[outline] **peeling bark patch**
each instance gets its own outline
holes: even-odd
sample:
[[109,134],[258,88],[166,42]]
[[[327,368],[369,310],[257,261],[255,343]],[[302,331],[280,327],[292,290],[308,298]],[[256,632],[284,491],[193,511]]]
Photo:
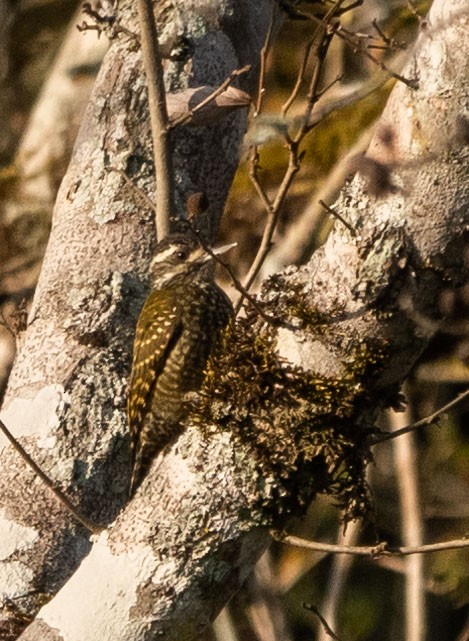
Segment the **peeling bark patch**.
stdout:
[[[62,385],[55,384],[42,387],[33,399],[14,398],[1,413],[2,419],[16,438],[35,435],[39,438],[47,439],[59,424],[58,415],[68,403],[68,398]],[[4,436],[0,434],[0,450],[7,442]],[[46,439],[46,443],[50,446],[50,444]]]
[[15,586],[14,591],[10,592],[9,597],[11,599],[22,596],[22,594],[30,589],[30,583],[33,577],[33,571],[20,561],[12,561],[1,564],[0,567],[0,585],[7,586]]
[[[128,625],[127,614],[136,598],[135,587],[145,581],[155,570],[151,550],[143,545],[125,554],[114,555],[109,548],[107,534],[103,533],[94,546],[88,557],[84,559],[79,572],[75,573],[54,600],[44,606],[40,612],[40,616],[47,625],[60,631],[65,641],[82,641],[86,639],[102,639],[103,625],[109,638],[119,637],[119,631]],[[82,618],[74,616],[77,608],[88,614]],[[109,612],[109,619],[103,624],[102,617],[103,610]],[[112,581],[107,581],[105,577],[112,577]]]
[[42,641],[64,641],[65,637],[61,635],[59,629],[53,628],[39,618],[36,618],[32,627],[26,629],[21,636],[21,641],[38,641],[39,638]]
[[39,534],[37,530],[33,528],[24,526],[4,517],[4,512],[0,509],[0,561],[5,560],[16,551],[30,548],[38,538]]

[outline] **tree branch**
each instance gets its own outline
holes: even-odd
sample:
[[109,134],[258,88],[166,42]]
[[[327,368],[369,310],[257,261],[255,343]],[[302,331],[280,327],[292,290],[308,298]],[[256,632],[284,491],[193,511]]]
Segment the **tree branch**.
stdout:
[[14,437],[3,422],[0,419],[0,429],[5,436],[24,461],[50,490],[62,505],[88,530],[94,534],[99,534],[103,529],[83,515],[73,503],[54,483],[44,472]]
[[[263,300],[271,309],[295,320],[295,330],[269,327],[263,320],[240,319],[238,332],[226,337],[227,347],[207,378],[210,393],[176,443],[152,467],[135,497],[98,541],[80,567],[25,632],[22,640],[62,638],[72,641],[93,638],[137,641],[161,635],[171,638],[201,637],[206,626],[245,578],[268,543],[267,526],[281,529],[292,514],[300,514],[318,490],[334,493],[340,484],[351,515],[363,512],[366,506],[363,481],[368,455],[366,439],[379,411],[394,401],[396,389],[430,340],[397,303],[401,295],[410,294],[423,315],[433,317],[440,292],[451,281],[457,283],[463,274],[462,252],[457,252],[467,221],[467,152],[455,147],[451,153],[422,166],[396,167],[396,178],[408,189],[384,195],[380,202],[370,196],[359,177],[348,184],[334,208],[360,232],[355,237],[338,227],[308,265],[274,277],[266,287]],[[396,147],[403,156],[417,156],[442,132],[446,133],[466,98],[467,30],[462,21],[453,23],[445,38],[421,35],[410,64],[422,78],[419,92],[397,83],[383,120],[401,124],[396,132]],[[75,423],[64,422],[77,447],[73,461],[87,460],[96,487],[100,478],[109,478],[99,463],[106,457],[116,465],[122,458],[98,439],[105,438],[102,414],[91,414],[87,405]],[[80,382],[92,380],[95,397],[103,386],[106,392],[100,403],[114,419],[122,413],[124,369],[111,369],[108,359],[129,344],[130,331],[75,375]],[[134,270],[141,248],[134,240],[128,248],[120,221],[136,225],[136,213],[122,217],[122,201],[110,201],[106,216],[117,210],[116,219],[105,226],[106,238],[117,231],[109,256],[111,275],[95,289],[101,292],[129,291],[132,282],[118,279],[130,269],[122,260],[128,250]],[[268,25],[263,20],[257,29],[250,22],[266,14],[269,3],[243,3],[244,13],[229,16],[230,38],[237,38],[237,24],[249,24],[249,35],[262,34],[252,47],[258,56]],[[76,219],[85,198],[76,177],[64,182],[64,207],[53,231],[64,240],[63,221],[69,218],[76,234],[81,231]],[[70,307],[78,317],[87,306],[121,311],[120,322],[129,319],[129,301],[120,309],[114,299],[83,300],[82,280],[75,291],[67,292]],[[102,325],[89,323],[68,330],[78,345],[96,345],[103,334],[112,342],[119,324]],[[50,314],[63,303],[63,259],[55,276],[45,280],[60,285],[61,298],[45,308],[30,324],[28,335],[44,322],[60,325]],[[93,246],[87,267],[93,268],[103,236],[92,209]],[[435,0],[430,19],[458,8],[462,0]],[[445,108],[432,111],[432,118],[420,117],[436,99],[445,95]],[[110,489],[122,479],[115,468],[101,500],[108,501]],[[51,360],[48,342],[48,362],[56,365],[67,343],[61,341]],[[24,346],[29,373],[34,349],[29,337]],[[215,85],[240,64],[224,57],[228,65]],[[203,174],[198,155],[188,179]],[[379,159],[381,142],[375,138],[369,153]],[[126,441],[115,425],[112,444]],[[200,18],[197,14],[194,42],[200,43]],[[210,150],[220,164],[219,150],[215,142]],[[213,48],[214,28],[210,25],[207,38]],[[418,121],[419,137],[408,135]],[[100,165],[87,159],[94,175]],[[60,415],[55,402],[49,415]],[[84,166],[77,176],[86,183]],[[74,407],[68,395],[60,401]],[[447,37],[461,46],[448,47]],[[125,65],[127,58],[118,56],[119,65]],[[102,111],[103,100],[92,101]],[[232,138],[237,152],[240,137]],[[63,425],[52,434],[63,435]],[[53,382],[64,378],[50,375]],[[225,21],[217,16],[217,27]]]
[[417,430],[423,427],[434,425],[441,417],[444,413],[453,408],[469,397],[469,389],[467,389],[449,402],[428,416],[421,419],[411,424],[391,432],[387,433],[380,432],[380,433],[371,437],[370,441],[371,445],[376,445],[399,437],[403,435]]
[[[126,501],[129,472],[128,429],[125,410],[131,349],[136,320],[147,291],[148,269],[156,241],[153,208],[130,195],[120,171],[126,174],[141,194],[154,192],[147,96],[142,78],[141,56],[135,38],[120,36],[112,41],[82,123],[72,159],[58,195],[46,257],[26,330],[22,331],[1,417],[45,473],[57,482],[92,521],[107,526],[116,519]],[[0,636],[17,636],[43,605],[71,577],[91,546],[87,531],[75,522],[25,464],[19,467],[17,451],[2,438],[0,474],[0,539],[11,542],[12,552],[0,559]],[[168,93],[188,85],[217,87],[235,69],[252,64],[252,78],[243,77],[242,84],[250,92],[257,76],[256,62],[268,27],[270,0],[240,0],[235,7],[213,0],[213,10],[201,15],[199,2],[184,4],[184,37],[191,46],[184,50],[185,60],[166,58]],[[205,191],[211,206],[207,216],[210,239],[216,235],[222,208],[236,168],[246,124],[246,114],[236,112],[209,127],[181,128],[172,132],[177,173],[177,202],[185,203],[190,193]],[[133,32],[138,32],[137,6],[129,0],[119,1],[119,19]],[[163,40],[179,19],[178,6],[170,5],[158,18]],[[222,29],[241,17],[253,28],[247,35],[242,29],[228,35]],[[21,565],[11,562],[20,553]],[[194,541],[203,532],[195,528]],[[130,583],[122,591],[131,595]]]
[[149,108],[151,125],[156,183],[156,228],[158,241],[162,240],[170,231],[171,221],[175,214],[174,189],[174,173],[164,85],[163,69],[159,50],[157,29],[151,0],[138,0],[138,9],[140,22],[142,54],[147,81]]
[[[401,536],[405,546],[414,549],[422,546],[423,536],[423,524],[420,506],[418,475],[418,463],[415,440],[413,434],[408,434],[393,442],[394,468],[399,491],[400,521]],[[423,558],[418,555],[405,560],[405,614],[406,636],[407,641],[422,641],[425,637],[425,599]],[[387,414],[392,431],[397,431],[409,415],[409,410],[404,415],[392,410]]]
[[369,557],[394,556],[403,556],[444,551],[451,549],[459,549],[469,547],[469,539],[457,539],[436,543],[420,545],[421,546],[389,546],[385,541],[372,546],[347,546],[310,541],[294,536],[272,531],[271,534],[276,541],[296,547],[334,554],[344,554]]

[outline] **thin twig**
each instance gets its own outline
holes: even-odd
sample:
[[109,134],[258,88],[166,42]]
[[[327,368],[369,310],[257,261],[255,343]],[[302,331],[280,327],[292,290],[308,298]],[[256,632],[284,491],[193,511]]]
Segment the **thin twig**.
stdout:
[[317,28],[314,36],[319,35],[318,43],[316,49],[316,64],[313,71],[307,96],[307,102],[303,118],[303,123],[295,137],[296,142],[301,141],[308,129],[308,122],[314,106],[319,98],[318,91],[319,82],[322,74],[322,70],[327,53],[335,31],[330,30],[331,22],[345,0],[338,0],[324,16]]
[[307,97],[307,104],[303,116],[303,123],[295,137],[295,141],[298,142],[302,139],[309,129],[309,125],[308,125],[313,108],[319,98],[318,91],[319,82],[322,74],[322,69],[333,35],[331,34],[324,34],[318,46],[316,55],[317,61],[313,72]]
[[[258,88],[258,92],[254,116],[256,117],[261,113],[264,90],[264,85],[266,65],[266,60],[270,45],[276,11],[276,6],[273,2],[271,16],[268,31],[260,55],[260,70]],[[250,166],[249,173],[250,178],[267,212],[272,213],[272,205],[258,178],[259,162],[258,146],[256,145],[252,147],[249,165]],[[242,285],[239,283],[242,289],[244,290],[235,306],[235,316],[239,312],[250,286],[250,283]]]
[[[256,117],[261,113],[263,96],[265,91],[264,86],[266,66],[266,60],[271,41],[276,12],[276,5],[272,2],[272,11],[270,19],[268,31],[260,55],[260,69],[257,98],[254,117]],[[258,148],[256,144],[251,151],[249,176],[267,212],[272,213],[272,205],[258,178],[259,162]],[[235,316],[239,312],[250,286],[250,283],[240,284],[244,291],[239,298],[235,308]]]
[[87,529],[94,534],[98,534],[103,531],[103,528],[97,525],[80,513],[78,509],[58,487],[54,483],[38,465],[20,444],[2,421],[0,419],[0,429],[11,444],[27,464],[34,472],[52,492],[56,497],[79,522]]
[[241,68],[235,70],[211,93],[204,99],[192,108],[185,114],[169,123],[169,129],[173,129],[178,126],[181,126],[192,118],[194,114],[208,105],[228,88],[236,78],[243,74],[248,72],[252,66],[248,64]]
[[300,88],[303,81],[310,53],[314,43],[315,37],[314,35],[309,41],[306,46],[302,62],[298,71],[297,78],[295,85],[293,89],[288,98],[282,106],[282,113],[285,117],[289,109],[296,98],[298,94]]
[[350,91],[343,95],[328,101],[324,100],[316,104],[312,112],[308,122],[308,131],[334,112],[357,102],[365,98],[382,87],[391,77],[390,73],[379,70],[357,88]]
[[[250,177],[266,209],[268,217],[259,248],[242,286],[248,291],[256,278],[272,246],[272,241],[277,225],[281,209],[295,176],[299,170],[302,156],[298,148],[307,131],[307,125],[310,113],[315,102],[320,74],[331,37],[326,32],[325,26],[323,26],[324,32],[317,46],[317,62],[313,74],[308,94],[308,101],[302,123],[293,140],[286,134],[286,145],[289,150],[289,163],[273,203],[269,200],[259,180],[258,175],[259,158],[257,148],[253,149],[251,157]],[[245,297],[241,294],[235,306],[235,312],[238,313],[243,303]],[[339,7],[344,0],[338,0],[334,7]],[[325,15],[328,19],[332,10]],[[319,28],[315,31],[319,32]]]
[[326,204],[323,200],[318,200],[319,204],[331,215],[338,220],[348,229],[352,236],[356,236],[356,231],[351,224],[344,219],[338,212]]
[[289,97],[282,107],[282,114],[285,116],[292,103],[295,99],[297,95],[302,82],[303,82],[307,64],[311,49],[318,35],[322,34],[317,45],[317,50],[321,46],[323,39],[327,20],[332,9],[318,22],[318,24],[311,38],[306,47],[302,62],[298,73],[296,82],[293,90]]
[[292,535],[284,535],[280,532],[271,531],[272,537],[277,541],[296,547],[334,554],[349,554],[359,556],[371,557],[390,556],[403,556],[407,555],[428,553],[469,547],[469,538],[455,539],[442,542],[417,546],[389,546],[385,541],[373,546],[346,546],[306,540]]
[[343,41],[352,46],[354,50],[363,54],[377,66],[388,73],[393,77],[412,89],[418,89],[418,79],[409,79],[390,69],[385,63],[378,59],[372,54],[369,52],[368,48],[361,46],[360,39],[346,30],[342,25],[339,24],[333,27],[334,33],[338,35]]
[[329,92],[332,87],[343,80],[343,74],[339,74],[322,89],[317,91],[317,102],[321,98],[328,92]]
[[259,171],[259,155],[257,146],[254,146],[251,150],[249,162],[249,176],[264,206],[264,207],[268,213],[272,213],[272,204],[260,182],[258,173]]
[[467,389],[452,400],[434,412],[434,413],[396,431],[374,435],[370,440],[370,445],[372,446],[398,437],[404,434],[415,431],[420,428],[434,424],[438,418],[440,418],[443,413],[452,408],[469,396],[469,389]]
[[156,228],[158,241],[162,240],[170,231],[171,220],[175,212],[174,191],[174,173],[172,159],[167,109],[166,105],[163,69],[158,46],[158,35],[151,0],[138,0],[138,8],[141,31],[141,38],[142,54],[148,86],[148,97],[153,145],[156,183]]
[[282,243],[277,246],[272,254],[271,258],[276,265],[302,264],[308,261],[314,252],[323,242],[330,226],[325,224],[327,215],[317,200],[334,203],[347,177],[350,173],[350,160],[359,153],[364,153],[368,147],[373,133],[373,126],[369,126],[361,135],[359,139],[333,169],[319,193],[312,198],[302,213],[293,223],[289,225],[282,239]]
[[328,636],[329,636],[336,641],[342,641],[339,636],[335,633],[329,625],[325,618],[324,618],[315,605],[303,603],[303,607],[317,616],[323,627]]
[[260,68],[257,97],[254,116],[259,115],[262,109],[262,102],[265,91],[264,85],[266,69],[266,62],[268,53],[270,48],[277,7],[276,3],[272,3],[272,10],[268,29],[264,43],[260,53]]
[[[282,205],[295,176],[299,169],[301,158],[298,152],[298,144],[290,140],[287,144],[290,150],[288,167],[282,181],[274,201],[271,205],[269,212],[269,216],[258,251],[251,266],[243,284],[244,289],[248,291],[258,274],[270,250],[274,233],[276,228]],[[244,301],[244,295],[241,295],[235,306],[235,311],[237,314]],[[262,187],[258,184],[258,191],[262,191]]]
[[[307,103],[301,124],[293,139],[287,133],[285,137],[286,145],[289,151],[289,163],[273,203],[267,196],[258,179],[259,158],[256,146],[252,151],[251,158],[250,177],[267,211],[268,217],[259,248],[243,284],[244,288],[248,291],[258,274],[272,246],[272,241],[278,222],[281,208],[296,174],[299,170],[302,156],[298,148],[309,129],[309,119],[313,108],[318,96],[318,86],[324,61],[334,32],[328,32],[328,24],[345,0],[338,0],[321,21],[314,34],[321,34],[316,49],[316,56],[317,60],[310,83],[307,99]],[[238,314],[245,298],[242,294],[236,303],[235,310]]]
[[277,326],[283,324],[276,318],[266,313],[256,299],[256,298],[249,293],[236,276],[230,265],[224,261],[219,257],[214,255],[209,249],[206,249],[228,274],[232,281],[233,285],[242,296],[256,311],[265,321],[271,325]]
[[276,326],[283,324],[276,318],[267,314],[259,303],[243,286],[235,274],[229,263],[225,262],[220,256],[215,254],[209,246],[204,241],[202,237],[196,229],[190,224],[190,230],[197,238],[203,248],[212,258],[216,262],[227,272],[234,286],[257,312],[267,323]]

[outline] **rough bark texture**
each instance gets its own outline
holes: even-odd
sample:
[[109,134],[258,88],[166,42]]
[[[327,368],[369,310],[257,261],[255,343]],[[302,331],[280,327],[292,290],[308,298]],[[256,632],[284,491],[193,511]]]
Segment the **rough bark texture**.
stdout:
[[[78,12],[71,22],[66,36],[47,79],[37,99],[19,143],[15,139],[14,179],[10,179],[8,188],[0,190],[1,239],[0,244],[0,299],[2,303],[9,300],[18,301],[26,299],[30,301],[38,278],[49,235],[51,216],[58,189],[69,162],[77,132],[101,62],[108,45],[106,37],[96,38],[96,32],[78,32],[76,25],[80,14]],[[0,386],[3,393],[15,354],[15,345],[9,332],[0,330]],[[9,23],[0,6],[0,24],[5,33],[0,34],[1,46],[8,43],[7,30]],[[0,102],[5,99],[11,100],[11,78],[9,87],[0,88]],[[0,112],[5,120],[11,124],[11,117],[7,117],[8,110],[0,107]],[[6,126],[0,137],[7,134]],[[0,51],[0,68],[2,56]]]
[[[358,232],[354,237],[338,225],[325,246],[306,267],[290,270],[269,282],[264,295],[290,323],[272,336],[273,329],[260,320],[255,329],[256,337],[270,336],[263,346],[263,357],[273,344],[285,359],[311,373],[327,392],[327,403],[334,405],[334,389],[326,386],[331,379],[349,406],[344,419],[357,427],[371,423],[377,410],[395,398],[396,389],[438,326],[438,297],[443,288],[461,282],[463,233],[469,222],[468,150],[454,133],[457,117],[469,113],[466,83],[469,48],[466,0],[436,0],[425,32],[421,34],[405,74],[419,79],[419,90],[397,84],[383,118],[383,127],[372,145],[369,156],[381,159],[391,153],[394,166],[392,181],[398,188],[386,191],[380,200],[373,199],[360,177],[345,188],[337,206]],[[310,434],[291,433],[293,424],[311,426],[301,415],[302,406],[292,409],[281,404],[282,390],[274,386],[275,395],[258,405],[259,415],[242,414],[251,400],[246,397],[226,408],[222,399],[214,399],[210,411],[222,417],[218,427],[190,428],[161,461],[156,462],[133,500],[99,539],[72,578],[42,610],[20,639],[123,640],[199,638],[203,628],[249,572],[266,543],[265,526],[282,524],[283,514],[302,494],[305,500],[315,492],[327,470],[301,469],[301,457],[289,458],[288,443],[306,445]],[[56,407],[60,393],[51,384],[71,369],[71,378],[93,387],[95,396],[88,395],[89,413],[103,412],[101,387],[106,381],[107,399],[125,392],[122,370],[111,371],[116,361],[106,350],[98,361],[88,342],[82,347],[89,360],[76,366],[66,352],[76,332],[82,337],[80,310],[90,308],[96,312],[86,316],[90,339],[113,332],[123,336],[126,323],[119,299],[124,289],[131,290],[130,281],[116,273],[116,256],[136,272],[149,256],[148,242],[133,248],[117,233],[130,228],[139,214],[118,223],[123,200],[116,201],[104,212],[91,209],[96,238],[105,231],[102,250],[110,266],[103,276],[102,299],[92,287],[84,299],[82,289],[75,289],[75,323],[59,344],[66,358],[52,369],[54,377],[44,376]],[[105,439],[124,437],[119,403],[108,403],[106,414],[81,429],[80,444],[88,447],[93,438],[103,457],[111,446]],[[104,486],[97,474],[113,473],[115,497],[121,496],[123,481],[116,476],[116,461],[110,471],[95,461],[96,474],[92,479],[77,465],[86,495],[95,501]],[[87,252],[75,238],[81,227],[75,224],[74,236],[60,233],[57,219],[56,243],[68,238],[77,261],[93,274],[92,247]],[[61,196],[70,198],[76,216],[87,171],[82,165],[83,178],[73,166]],[[244,12],[255,6],[249,21],[237,25],[243,41],[250,39],[239,25],[254,27],[259,3],[232,3],[235,18],[249,18]],[[243,386],[239,368],[233,372],[219,371],[220,385]],[[8,515],[16,527],[25,526],[30,514],[10,509]],[[111,122],[119,124],[106,134],[112,139],[118,135],[122,104],[115,106]],[[57,266],[46,264],[45,284],[58,282]],[[115,182],[97,167],[92,170],[111,189]],[[71,409],[78,406],[72,389],[65,398]],[[72,441],[75,427],[69,409],[67,427]],[[113,251],[107,250],[109,235],[116,229]],[[112,517],[112,509],[94,514],[102,519]],[[318,389],[316,402],[327,405]],[[74,452],[78,460],[85,460],[85,453]],[[82,151],[93,152],[90,141]],[[105,417],[113,416],[103,432]],[[108,309],[104,322],[98,313]],[[35,539],[34,527],[26,540]],[[20,390],[18,374],[13,385]],[[115,375],[112,390],[108,377]]]
[[[81,128],[67,176],[62,183],[54,213],[52,232],[27,329],[19,338],[18,355],[12,372],[2,418],[46,472],[61,485],[91,518],[104,525],[114,519],[126,499],[129,471],[125,402],[133,329],[145,292],[146,270],[156,241],[153,212],[115,169],[120,171],[152,198],[154,189],[145,83],[137,39],[120,33],[107,54]],[[70,518],[11,448],[2,439],[0,473],[2,563],[0,573],[2,602],[1,639],[15,638],[23,626],[72,573],[90,547],[87,533]],[[233,70],[251,62],[253,70],[242,86],[249,91],[255,84],[259,53],[270,20],[270,2],[204,0],[157,4],[167,88],[173,92],[190,86],[219,85]],[[211,204],[212,236],[215,232],[236,165],[247,116],[238,112],[210,127],[178,130],[174,136],[179,211],[191,193],[205,191]],[[121,25],[138,34],[134,2],[119,2]]]
[[[41,610],[41,625],[45,622],[49,628],[41,627],[41,640],[53,639],[58,629],[62,638],[71,640],[100,639],[104,627],[106,639],[153,639],[159,637],[171,639],[198,638],[245,579],[269,541],[265,529],[254,527],[258,494],[259,477],[250,460],[235,448],[229,434],[215,435],[210,444],[195,431],[188,431],[159,466],[155,466],[136,497],[108,532],[103,533],[78,570],[60,592],[59,601]],[[26,639],[39,639],[35,621],[24,633]],[[72,615],[78,603],[80,614]]]

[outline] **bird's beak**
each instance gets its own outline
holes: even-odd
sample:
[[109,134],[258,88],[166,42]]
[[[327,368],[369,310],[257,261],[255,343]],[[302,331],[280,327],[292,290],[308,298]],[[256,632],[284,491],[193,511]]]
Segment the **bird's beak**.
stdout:
[[224,253],[237,246],[237,242],[234,242],[234,243],[223,245],[212,249],[212,253],[215,255],[220,255]]

